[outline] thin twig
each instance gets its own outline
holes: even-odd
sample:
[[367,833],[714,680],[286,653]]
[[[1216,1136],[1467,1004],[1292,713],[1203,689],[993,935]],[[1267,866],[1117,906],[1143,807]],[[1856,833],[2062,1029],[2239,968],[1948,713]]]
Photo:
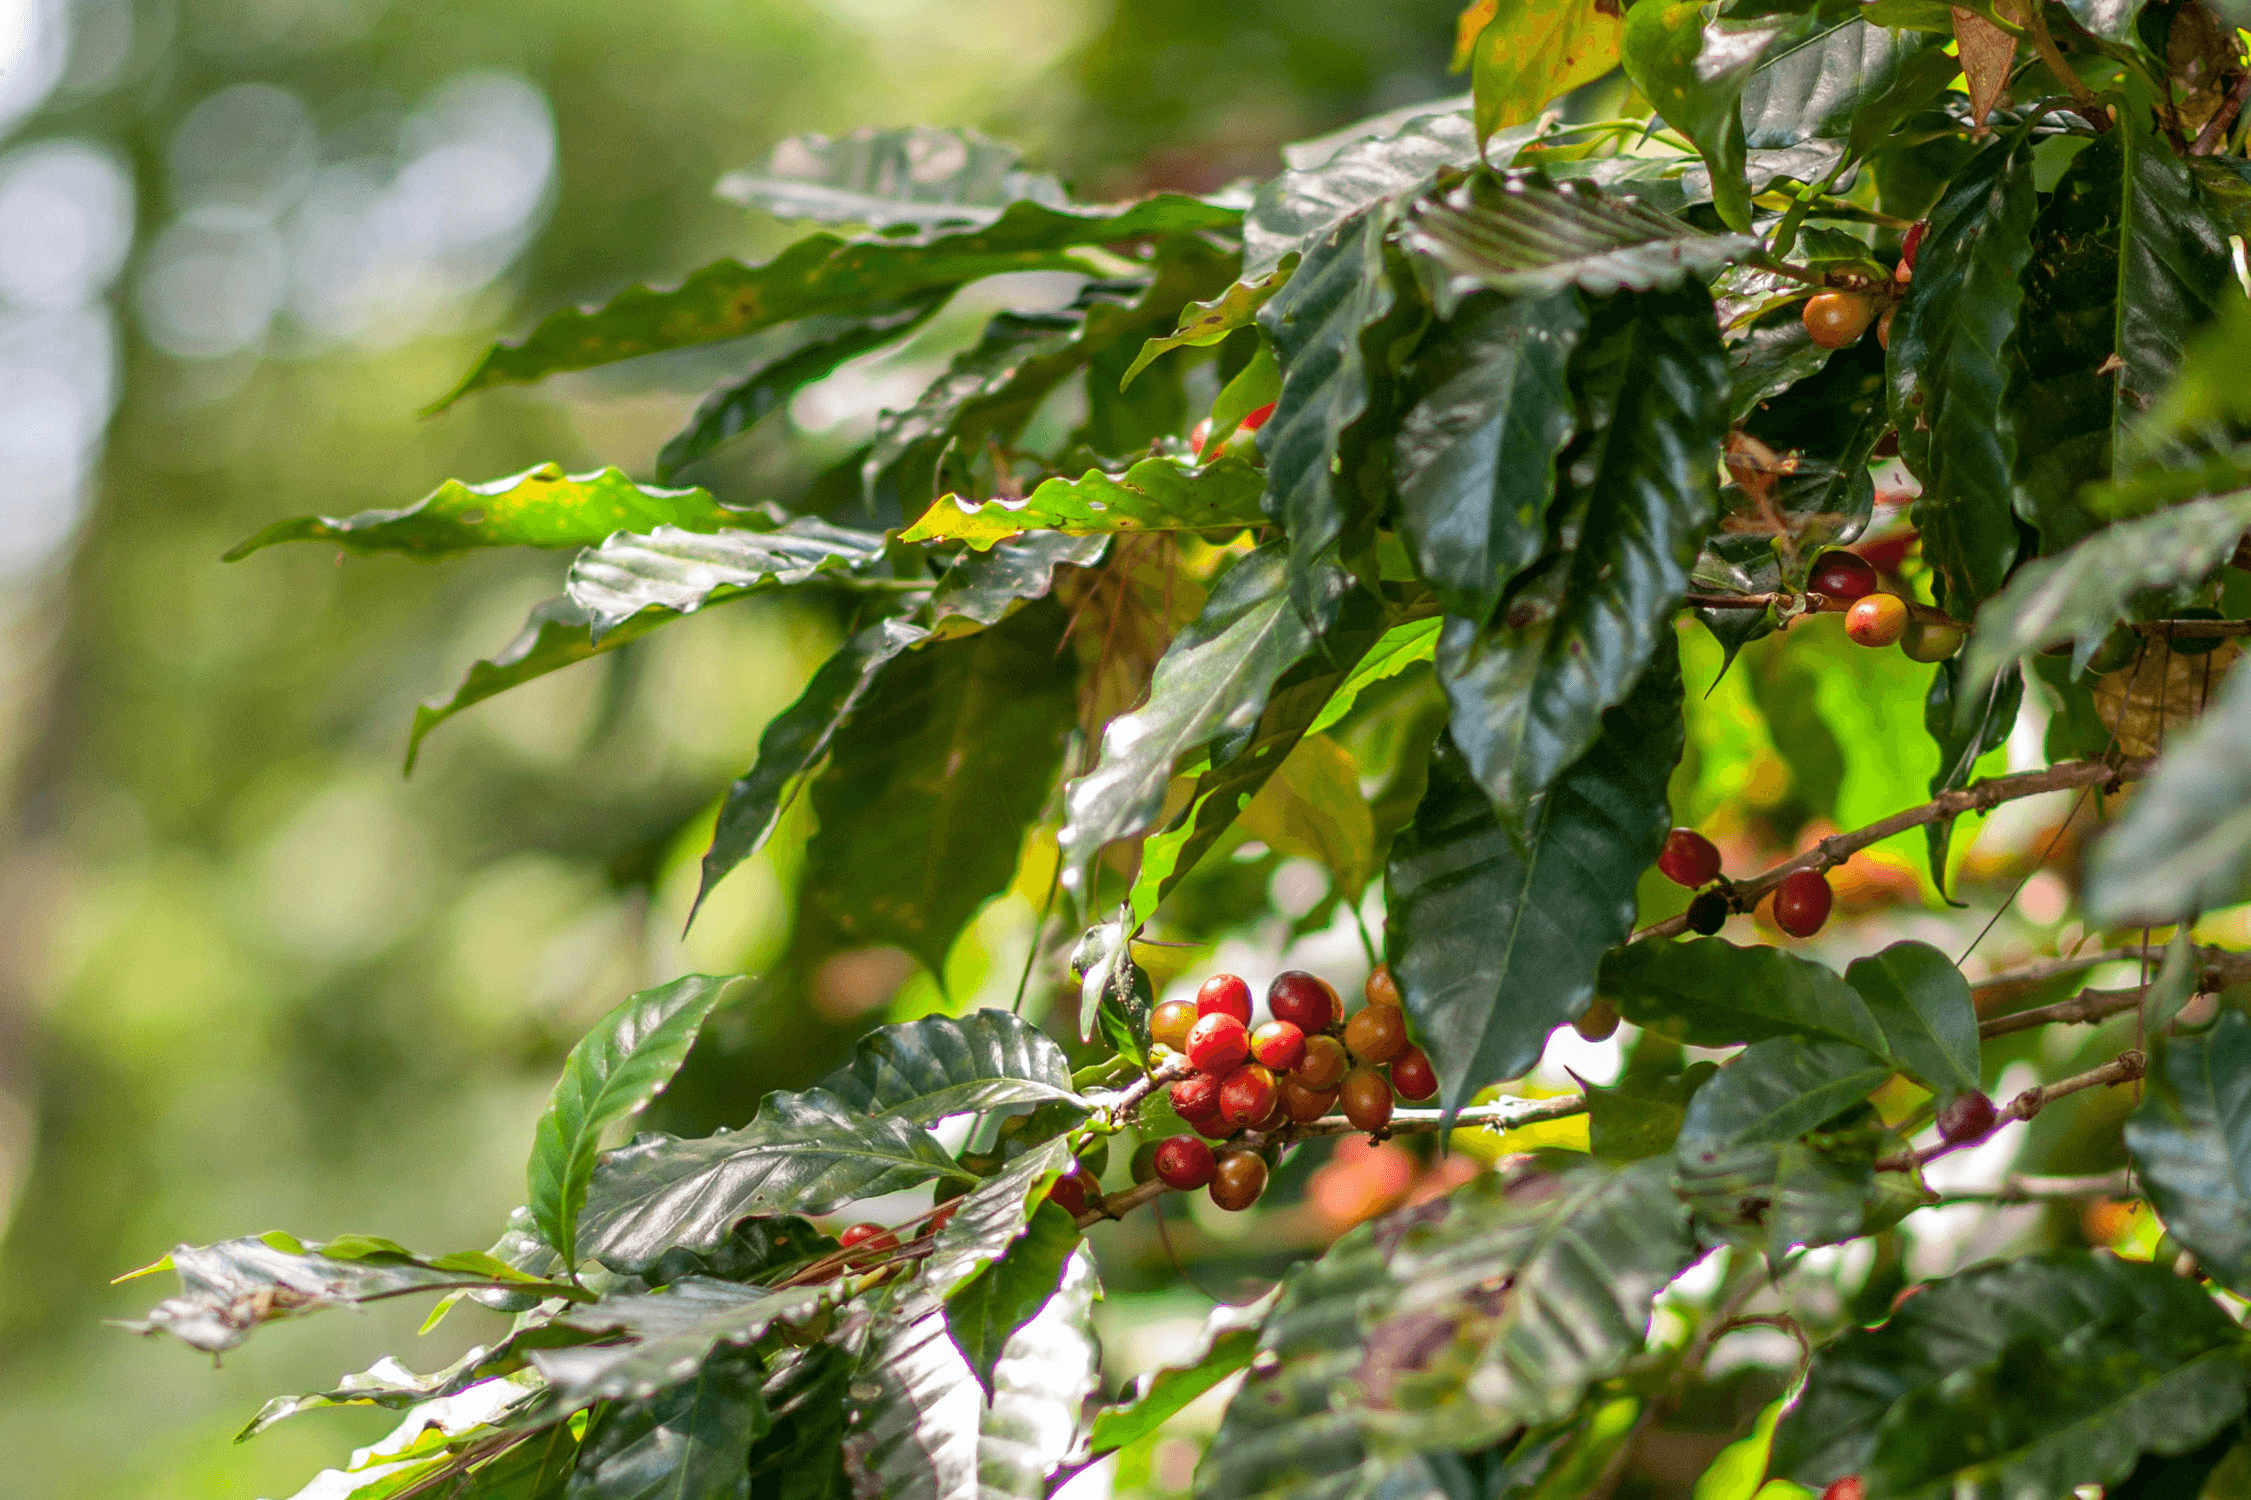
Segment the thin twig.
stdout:
[[2104,949],[2060,957],[2038,960],[2016,968],[1994,972],[1972,982],[1972,995],[1982,1000],[1991,992],[2002,992],[2033,987],[2052,979],[2078,973],[2113,962],[2135,962],[2153,954],[2161,957],[2163,949],[2149,950],[2137,945]]
[[[2035,1086],[2017,1095],[1998,1111],[1993,1131],[2012,1121],[2029,1120],[2053,1100],[2087,1089],[2137,1081],[2144,1075],[2148,1063],[2145,1053],[2130,1049],[2101,1067],[2043,1086]],[[1910,1170],[1990,1138],[1992,1129],[1982,1136],[1955,1141],[1941,1141],[1923,1149],[1878,1159],[1876,1170]]]
[[[1736,909],[1747,911],[1792,873],[1801,869],[1823,871],[1845,863],[1852,855],[1907,830],[1967,813],[1987,811],[2005,802],[2049,792],[2093,785],[2106,787],[2145,776],[2155,761],[2146,757],[2112,765],[2101,761],[2065,762],[2037,771],[1981,780],[1850,832],[1823,838],[1815,847],[1754,877],[1732,883],[1731,891]],[[1688,929],[1686,912],[1650,925],[1634,934],[1633,940],[1676,936]]]
[[2171,639],[2223,638],[2251,635],[2251,619],[2204,620],[2200,619],[2165,619],[2129,623],[2128,629],[2144,636]]
[[[2096,1022],[2140,1007],[2151,985],[2145,984],[2121,989],[2084,989],[2072,998],[2045,1006],[2011,1012],[1980,1021],[1980,1038],[2006,1035],[2050,1024],[2079,1024]],[[2202,963],[2194,992],[2200,994],[2214,992],[2251,979],[2251,954],[2208,948],[2198,950]]]
[[2205,124],[2189,148],[2189,155],[2210,155],[2216,152],[2230,125],[2251,97],[2251,71],[2240,76],[2219,109]]
[[2042,13],[2042,0],[2026,0],[2022,6],[2023,24],[2042,60],[2071,95],[2076,110],[2099,132],[2107,132],[2112,122],[2094,92],[2069,64],[2051,34]]
[[1937,1203],[1977,1203],[2014,1204],[2094,1198],[2126,1199],[2140,1196],[2140,1189],[2126,1168],[2107,1173],[2065,1176],[2011,1174],[1997,1189],[1963,1190],[1942,1194]]

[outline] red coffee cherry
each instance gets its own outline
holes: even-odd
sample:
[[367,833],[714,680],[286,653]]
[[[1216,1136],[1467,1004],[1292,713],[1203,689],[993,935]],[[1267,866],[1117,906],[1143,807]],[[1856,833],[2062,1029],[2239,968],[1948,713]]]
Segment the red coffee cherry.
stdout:
[[1692,829],[1676,828],[1671,830],[1657,862],[1660,873],[1675,883],[1692,889],[1708,884],[1720,874],[1722,863],[1720,852],[1709,839]]
[[1404,1017],[1398,1008],[1369,1005],[1347,1020],[1344,1033],[1345,1045],[1355,1057],[1366,1063],[1379,1064],[1389,1062],[1401,1054],[1409,1044]]
[[1203,1073],[1224,1076],[1240,1066],[1249,1056],[1249,1034],[1244,1022],[1231,1015],[1214,1012],[1202,1016],[1191,1029],[1188,1040],[1187,1053],[1191,1066]]
[[1184,1120],[1192,1124],[1200,1120],[1216,1119],[1218,1111],[1218,1090],[1220,1078],[1207,1074],[1194,1074],[1171,1084],[1169,1095],[1174,1111]]
[[1832,1482],[1823,1492],[1821,1500],[1865,1500],[1865,1485],[1858,1476],[1848,1476]]
[[1951,1145],[1981,1140],[1995,1128],[1999,1114],[1992,1100],[1981,1091],[1970,1090],[1952,1096],[1940,1108],[1937,1115],[1937,1125],[1943,1140]]
[[882,1255],[900,1247],[896,1236],[882,1225],[863,1222],[848,1226],[838,1236],[839,1245],[845,1250],[860,1252],[847,1257],[847,1265],[857,1268],[867,1268],[880,1262]]
[[1293,1023],[1278,1020],[1268,1022],[1253,1030],[1250,1037],[1251,1052],[1256,1061],[1278,1072],[1285,1072],[1297,1066],[1304,1057],[1307,1039],[1304,1032]]
[[1289,1021],[1310,1036],[1327,1030],[1335,1024],[1340,1012],[1333,990],[1315,975],[1302,971],[1286,971],[1276,977],[1269,989],[1268,1006],[1274,1019]]
[[1342,1088],[1343,1112],[1356,1129],[1372,1133],[1383,1130],[1392,1118],[1394,1098],[1390,1083],[1372,1067],[1355,1068],[1345,1079]]
[[1833,893],[1823,874],[1809,869],[1800,869],[1790,873],[1775,891],[1772,914],[1776,925],[1788,935],[1801,939],[1813,936],[1825,924],[1833,905]]
[[1092,1200],[1099,1197],[1098,1185],[1074,1162],[1066,1174],[1058,1178],[1049,1191],[1049,1200],[1062,1207],[1075,1218],[1086,1212]]
[[1620,1016],[1615,1004],[1597,996],[1583,1014],[1572,1023],[1576,1031],[1583,1039],[1593,1042],[1605,1040],[1615,1033],[1620,1022]]
[[1238,976],[1223,973],[1215,975],[1205,981],[1198,990],[1195,1005],[1197,1017],[1219,1014],[1230,1015],[1247,1027],[1252,1015],[1251,993],[1248,984]]
[[1312,1035],[1307,1037],[1305,1054],[1293,1072],[1293,1077],[1306,1088],[1317,1090],[1335,1089],[1349,1069],[1349,1061],[1344,1044],[1335,1037],[1327,1035]]
[[1253,1205],[1265,1190],[1268,1174],[1267,1164],[1255,1151],[1237,1150],[1218,1157],[1208,1194],[1215,1205],[1226,1211],[1241,1211]]
[[1210,1146],[1196,1136],[1176,1135],[1157,1143],[1154,1160],[1154,1171],[1157,1178],[1175,1190],[1190,1191],[1210,1184],[1215,1173],[1216,1159]]
[[1853,601],[1873,594],[1878,586],[1878,577],[1873,567],[1855,553],[1833,550],[1822,553],[1816,560],[1808,580],[1808,589],[1829,598]]
[[1178,1052],[1186,1051],[1188,1033],[1199,1017],[1195,1003],[1175,1000],[1162,1003],[1152,1012],[1150,1027],[1152,1041]]
[[1910,226],[1902,237],[1900,263],[1911,270],[1916,262],[1920,246],[1930,225],[1927,220],[1919,220]]
[[1368,1005],[1397,1008],[1402,1004],[1401,993],[1395,978],[1387,965],[1378,964],[1364,983],[1364,997]]
[[1219,1092],[1219,1117],[1223,1123],[1237,1129],[1257,1125],[1274,1109],[1277,1092],[1275,1076],[1271,1070],[1257,1063],[1247,1063],[1231,1071],[1221,1082]]
[[1334,1087],[1321,1089],[1309,1088],[1294,1075],[1282,1082],[1279,1092],[1280,1101],[1290,1120],[1299,1123],[1306,1123],[1326,1117],[1338,1099],[1338,1091]]
[[1438,1083],[1433,1066],[1425,1053],[1418,1047],[1410,1046],[1391,1063],[1390,1076],[1392,1086],[1398,1095],[1410,1101],[1419,1102],[1430,1099],[1437,1093]]
[[1889,594],[1872,594],[1855,602],[1846,614],[1846,633],[1857,644],[1874,648],[1886,647],[1897,643],[1906,631],[1909,615],[1906,603],[1897,596]]
[[959,1208],[962,1200],[956,1199],[939,1207],[929,1217],[926,1223],[925,1232],[934,1235],[946,1227]]
[[1802,321],[1813,343],[1825,348],[1841,348],[1856,342],[1867,330],[1875,316],[1874,302],[1863,294],[1838,290],[1828,290],[1816,294],[1807,301],[1802,313]]

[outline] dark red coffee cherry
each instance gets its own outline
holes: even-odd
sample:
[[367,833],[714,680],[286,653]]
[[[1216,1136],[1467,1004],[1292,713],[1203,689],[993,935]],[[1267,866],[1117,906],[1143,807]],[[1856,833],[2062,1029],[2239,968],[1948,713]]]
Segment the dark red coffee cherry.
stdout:
[[1250,1039],[1251,1053],[1256,1061],[1278,1072],[1285,1072],[1299,1065],[1305,1054],[1307,1038],[1302,1030],[1291,1022],[1277,1020],[1264,1023],[1252,1031]]
[[1238,976],[1222,973],[1210,977],[1199,988],[1195,1004],[1198,1017],[1226,1013],[1248,1027],[1252,1015],[1251,994],[1248,984]]
[[1236,1150],[1219,1157],[1209,1187],[1209,1195],[1214,1204],[1226,1211],[1241,1211],[1250,1207],[1263,1194],[1268,1178],[1267,1163],[1254,1151]]
[[1174,1110],[1182,1119],[1192,1124],[1200,1120],[1216,1119],[1218,1111],[1218,1090],[1220,1079],[1214,1075],[1196,1074],[1176,1081],[1171,1086],[1169,1095]]
[[1399,1096],[1414,1102],[1426,1101],[1437,1093],[1438,1081],[1428,1056],[1418,1047],[1411,1046],[1391,1063],[1390,1073],[1391,1083]]
[[1340,1012],[1333,990],[1315,975],[1302,971],[1286,971],[1276,977],[1269,989],[1268,1006],[1273,1017],[1296,1025],[1309,1036],[1325,1031],[1336,1024]]
[[1807,868],[1791,872],[1783,881],[1774,894],[1773,920],[1784,933],[1797,938],[1810,938],[1825,924],[1833,905],[1833,893],[1825,877],[1819,872]]
[[1962,1144],[1982,1139],[1991,1132],[1997,1123],[1998,1113],[1992,1100],[1985,1093],[1973,1089],[1953,1095],[1940,1108],[1937,1115],[1937,1125],[1943,1140],[1950,1144]]
[[1701,893],[1691,901],[1686,913],[1687,927],[1702,937],[1715,935],[1722,930],[1731,912],[1731,902],[1722,892],[1714,890]]
[[1190,1064],[1199,1072],[1220,1076],[1230,1073],[1249,1057],[1249,1031],[1244,1022],[1229,1014],[1214,1012],[1201,1016],[1189,1033],[1187,1053]]
[[1669,834],[1657,862],[1660,873],[1675,883],[1692,889],[1709,884],[1721,873],[1721,854],[1709,839],[1691,829],[1675,828]]
[[1878,586],[1878,577],[1874,568],[1858,555],[1847,551],[1832,550],[1822,553],[1816,560],[1808,580],[1808,590],[1831,599],[1854,601],[1872,594]]
[[1372,1133],[1383,1131],[1392,1117],[1395,1102],[1391,1085],[1380,1072],[1371,1067],[1355,1068],[1345,1079],[1342,1090],[1343,1113],[1356,1129]]
[[1049,1191],[1048,1199],[1063,1208],[1075,1218],[1085,1213],[1093,1199],[1099,1196],[1097,1185],[1073,1163],[1072,1168],[1055,1182]]
[[1210,1146],[1203,1140],[1191,1135],[1176,1135],[1157,1143],[1154,1158],[1154,1175],[1168,1186],[1180,1191],[1190,1191],[1210,1184],[1215,1173],[1216,1159]]

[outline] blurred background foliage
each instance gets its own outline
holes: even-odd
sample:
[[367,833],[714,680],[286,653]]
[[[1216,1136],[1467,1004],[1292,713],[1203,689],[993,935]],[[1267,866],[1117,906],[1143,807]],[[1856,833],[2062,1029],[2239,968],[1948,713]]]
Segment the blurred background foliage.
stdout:
[[[714,180],[792,132],[922,122],[981,126],[1098,197],[1271,174],[1279,143],[1450,91],[1451,4],[1337,0],[668,0],[636,6],[557,0],[0,0],[0,799],[0,1437],[12,1496],[176,1500],[285,1494],[389,1421],[343,1412],[287,1424],[244,1447],[226,1441],[271,1390],[316,1388],[410,1338],[419,1307],[318,1320],[255,1340],[215,1373],[100,1325],[149,1299],[106,1280],[183,1242],[280,1227],[315,1237],[368,1229],[432,1251],[485,1244],[522,1193],[521,1153],[562,1053],[626,992],[691,969],[766,975],[754,1001],[724,1015],[661,1109],[671,1129],[740,1122],[763,1089],[807,1082],[872,1021],[1011,997],[1053,862],[1035,838],[1012,892],[982,914],[934,977],[895,951],[855,949],[794,904],[810,813],[803,807],[680,936],[716,797],[843,627],[819,608],[754,599],[499,699],[438,730],[411,780],[399,771],[412,706],[508,639],[567,559],[487,553],[437,569],[294,547],[223,568],[220,552],[278,516],[406,504],[445,478],[487,479],[548,460],[641,473],[701,390],[756,352],[725,346],[479,398],[421,420],[486,339],[563,302],[777,248],[788,231],[713,197]],[[1688,632],[1692,749],[1675,783],[1676,821],[1705,827],[1737,870],[1922,799],[1935,756],[1920,726],[1925,669],[1846,645],[1830,617],[1751,647],[1725,676],[1710,638]],[[1216,1293],[1240,1298],[1289,1255],[1457,1171],[1399,1143],[1293,1158],[1272,1211],[1231,1218],[1176,1209],[1169,1251],[1146,1220],[1102,1230],[1112,1372],[1124,1376],[1178,1349]],[[2069,803],[2022,802],[1955,841],[1964,912],[1939,905],[1911,837],[1837,872],[1843,912],[1813,951],[1862,952],[1895,935],[1960,946],[2022,880],[1981,966],[2054,950],[2087,816],[2054,840]],[[1184,887],[1167,916],[1256,983],[1294,963],[1355,986],[1367,966],[1357,924],[1316,865],[1246,843]],[[979,292],[897,357],[840,372],[696,476],[733,501],[787,497],[974,331],[978,310],[1069,294],[1028,283]],[[1427,673],[1391,684],[1319,754],[1360,778],[1386,836],[1420,789],[1385,784],[1398,745],[1435,731]],[[1184,1489],[1194,1445],[1159,1439],[1087,1481],[1162,1494]],[[1599,1045],[1563,1032],[1529,1089],[1617,1077],[1632,1030]],[[1692,1474],[1790,1355],[1748,1350],[1754,1386],[1681,1451]],[[420,1344],[425,1368],[496,1329],[472,1308]],[[1978,1250],[1933,1223],[1918,1251],[1925,1273]],[[1993,762],[2043,762],[2038,705]],[[1686,899],[1651,875],[1645,920]],[[1161,981],[1186,971],[1189,952],[1148,950]],[[2062,1138],[2030,1154],[2085,1169]]]

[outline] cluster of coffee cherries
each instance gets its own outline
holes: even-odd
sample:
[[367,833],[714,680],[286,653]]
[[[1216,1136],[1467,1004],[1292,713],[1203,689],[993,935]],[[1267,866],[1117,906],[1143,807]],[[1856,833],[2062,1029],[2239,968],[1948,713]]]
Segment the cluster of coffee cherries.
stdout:
[[[1720,931],[1734,906],[1733,896],[1720,879],[1722,860],[1718,849],[1708,838],[1689,828],[1671,829],[1657,863],[1660,873],[1677,884],[1700,891],[1690,904],[1685,919],[1690,930],[1707,937]],[[1815,869],[1794,870],[1775,888],[1772,915],[1775,924],[1787,935],[1800,939],[1812,937],[1825,923],[1833,907],[1833,892],[1825,876]]]
[[[1800,317],[1811,341],[1822,348],[1835,349],[1849,346],[1863,337],[1872,324],[1876,326],[1880,344],[1888,349],[1894,317],[1910,281],[1927,220],[1912,225],[1903,237],[1900,258],[1893,271],[1889,288],[1868,277],[1857,277],[1857,285],[1819,291],[1807,300]],[[1880,267],[1871,266],[1869,271],[1880,277]]]
[[1397,985],[1387,968],[1379,966],[1366,981],[1366,1005],[1346,1020],[1338,991],[1316,975],[1292,970],[1275,977],[1266,997],[1271,1019],[1253,1028],[1250,986],[1238,976],[1219,973],[1202,984],[1194,1001],[1169,1001],[1157,1007],[1151,1021],[1152,1041],[1184,1056],[1194,1072],[1170,1085],[1171,1107],[1195,1132],[1161,1140],[1135,1158],[1136,1180],[1155,1178],[1182,1192],[1207,1187],[1215,1205],[1234,1212],[1251,1206],[1265,1189],[1268,1167],[1265,1157],[1247,1145],[1223,1145],[1216,1153],[1210,1141],[1229,1142],[1247,1130],[1269,1135],[1289,1124],[1316,1121],[1338,1106],[1355,1128],[1379,1136],[1390,1125],[1396,1096],[1419,1102],[1437,1094],[1437,1078],[1428,1057],[1409,1040]]
[[1807,588],[1846,613],[1845,632],[1855,643],[1875,649],[1897,644],[1912,661],[1931,663],[1951,658],[1961,647],[1965,636],[1961,628],[1947,620],[1920,617],[1901,596],[1878,591],[1878,575],[1869,562],[1849,551],[1831,550],[1819,555],[1809,576]]

